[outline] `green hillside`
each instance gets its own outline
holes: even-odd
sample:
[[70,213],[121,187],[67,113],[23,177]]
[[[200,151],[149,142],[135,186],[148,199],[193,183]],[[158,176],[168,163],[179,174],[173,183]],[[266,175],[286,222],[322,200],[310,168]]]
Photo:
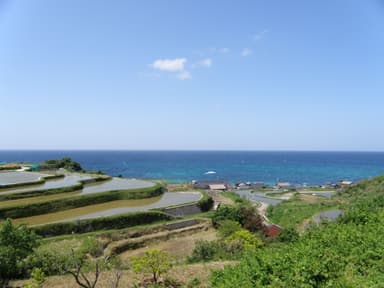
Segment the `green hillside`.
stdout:
[[378,177],[371,180],[366,180],[343,191],[338,197],[343,204],[345,211],[338,221],[333,223],[324,223],[307,230],[296,242],[249,251],[238,265],[227,267],[223,270],[218,270],[213,273],[211,280],[211,287],[218,287],[222,288],[240,286],[244,288],[263,287],[376,287],[383,287],[384,279],[384,177]]

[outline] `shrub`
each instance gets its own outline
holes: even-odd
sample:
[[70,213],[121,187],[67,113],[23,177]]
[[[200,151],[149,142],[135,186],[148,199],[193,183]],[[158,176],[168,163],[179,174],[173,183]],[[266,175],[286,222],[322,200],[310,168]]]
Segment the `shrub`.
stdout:
[[212,222],[215,228],[219,227],[220,223],[225,220],[231,220],[236,222],[240,222],[241,218],[241,216],[239,212],[239,208],[236,206],[220,206],[215,212],[212,218]]
[[32,254],[34,248],[38,246],[39,243],[38,238],[30,229],[23,225],[14,226],[11,221],[8,219],[0,225],[0,284],[5,287],[10,279],[21,275],[25,267],[24,260],[28,255]]
[[297,241],[299,237],[299,235],[297,231],[293,228],[287,228],[280,231],[280,233],[278,235],[278,239],[279,241],[288,243]]
[[227,243],[235,242],[239,242],[244,248],[245,249],[250,249],[260,247],[263,245],[263,242],[256,236],[247,230],[243,229],[242,229],[235,232],[226,239]]
[[223,238],[226,238],[230,236],[234,233],[242,229],[240,223],[232,220],[223,220],[223,221],[219,223],[218,231],[219,235]]
[[203,261],[209,261],[214,260],[216,256],[218,251],[217,242],[213,241],[202,240],[198,240],[195,242],[195,246],[191,256],[187,260],[192,263],[194,262]]
[[209,211],[213,206],[214,202],[212,198],[207,193],[203,193],[203,197],[199,200],[198,205],[201,210],[201,211],[206,212],[204,211]]

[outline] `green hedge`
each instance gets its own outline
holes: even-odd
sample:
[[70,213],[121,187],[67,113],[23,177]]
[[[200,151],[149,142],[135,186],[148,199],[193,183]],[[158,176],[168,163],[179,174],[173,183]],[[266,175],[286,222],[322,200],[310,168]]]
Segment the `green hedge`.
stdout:
[[120,229],[139,225],[148,224],[159,221],[168,220],[172,220],[173,217],[165,213],[157,211],[145,211],[143,212],[138,212],[130,213],[107,217],[87,219],[76,221],[56,223],[49,224],[40,226],[32,227],[36,234],[44,237],[48,237],[66,234],[79,233],[85,233],[98,230],[113,229]]
[[0,219],[13,218],[20,218],[66,210],[75,208],[117,200],[136,199],[148,198],[160,195],[163,193],[163,186],[159,184],[152,187],[128,190],[120,190],[84,195],[75,196],[70,198],[57,199],[55,200],[37,203],[20,205],[8,207],[0,208]]

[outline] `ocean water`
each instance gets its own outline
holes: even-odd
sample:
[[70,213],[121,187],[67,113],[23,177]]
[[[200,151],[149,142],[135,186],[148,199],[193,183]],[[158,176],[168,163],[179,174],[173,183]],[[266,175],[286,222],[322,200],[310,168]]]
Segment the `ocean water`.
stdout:
[[[131,178],[164,179],[170,182],[181,182],[195,180],[205,180],[224,179],[234,183],[238,182],[257,181],[273,184],[277,181],[286,181],[296,184],[319,185],[344,179],[356,181],[362,179],[384,174],[384,152],[274,152],[252,151],[6,151],[2,150],[0,154],[0,162],[7,162],[22,161],[35,163],[50,159],[56,159],[64,157],[70,157],[74,160],[80,162],[83,167],[88,170],[100,170],[112,176],[120,175]],[[208,171],[215,171],[215,174],[204,174]]]

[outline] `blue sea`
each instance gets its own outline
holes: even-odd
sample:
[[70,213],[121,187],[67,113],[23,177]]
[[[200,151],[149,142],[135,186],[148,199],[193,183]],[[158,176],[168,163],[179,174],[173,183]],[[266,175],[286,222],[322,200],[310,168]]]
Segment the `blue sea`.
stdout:
[[[36,163],[51,159],[56,159],[64,157],[70,157],[81,164],[86,170],[100,170],[112,176],[120,175],[131,178],[164,179],[170,183],[174,183],[195,180],[207,180],[224,179],[233,183],[240,182],[254,182],[258,181],[273,184],[279,181],[285,181],[300,185],[319,185],[327,183],[333,183],[343,179],[355,181],[379,175],[384,174],[384,152],[280,152],[246,151],[0,151],[0,162],[19,162],[19,161]],[[215,171],[215,174],[204,174],[208,171]]]

